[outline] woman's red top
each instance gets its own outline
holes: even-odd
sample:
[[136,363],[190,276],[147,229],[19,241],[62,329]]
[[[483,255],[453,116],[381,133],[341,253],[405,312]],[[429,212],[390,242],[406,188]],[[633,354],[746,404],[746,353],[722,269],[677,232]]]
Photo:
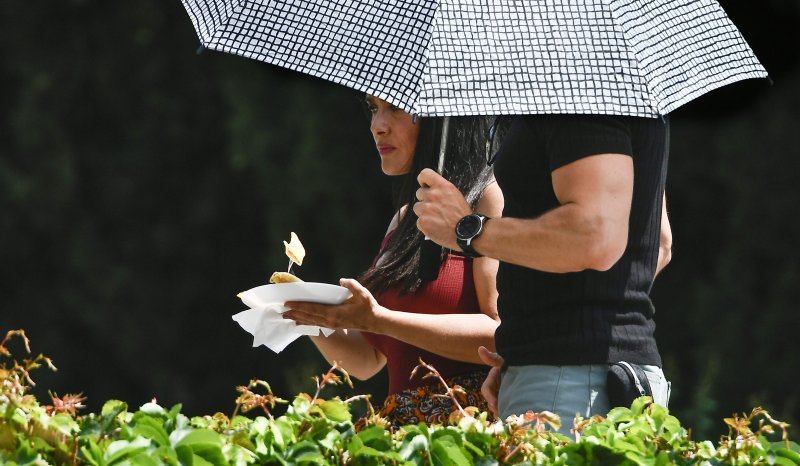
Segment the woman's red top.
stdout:
[[[402,294],[395,288],[374,296],[380,305],[392,310],[415,313],[434,314],[472,314],[481,312],[475,291],[471,259],[460,255],[448,254],[442,262],[437,279],[424,284],[414,294]],[[413,369],[418,365],[420,359],[436,368],[445,379],[461,374],[478,370],[487,370],[487,366],[463,362],[443,357],[385,335],[361,332],[369,344],[386,356],[389,380],[389,393],[392,394],[423,385],[437,384],[439,380],[431,378],[421,379],[428,372],[421,368],[413,379],[409,378]],[[391,233],[384,240],[380,250],[383,250]]]

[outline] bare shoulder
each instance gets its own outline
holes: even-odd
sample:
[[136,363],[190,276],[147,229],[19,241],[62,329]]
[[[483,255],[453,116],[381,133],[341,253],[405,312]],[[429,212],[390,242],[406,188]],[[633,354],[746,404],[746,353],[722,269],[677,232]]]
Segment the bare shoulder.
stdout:
[[475,211],[491,217],[501,217],[504,204],[503,194],[493,176],[488,183],[476,205]]

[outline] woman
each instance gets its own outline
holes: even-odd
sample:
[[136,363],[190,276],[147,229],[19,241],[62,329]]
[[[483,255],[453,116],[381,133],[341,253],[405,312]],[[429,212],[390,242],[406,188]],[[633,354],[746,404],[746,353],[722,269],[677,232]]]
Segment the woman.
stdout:
[[[437,369],[450,386],[459,385],[467,391],[462,403],[487,408],[479,392],[487,371],[476,352],[479,345],[494,349],[494,332],[499,323],[495,279],[498,264],[496,260],[484,258],[471,259],[450,250],[443,256],[437,279],[424,283],[419,277],[421,234],[416,226],[416,217],[411,208],[417,187],[416,175],[424,168],[434,166],[438,157],[441,133],[441,119],[414,119],[411,115],[376,97],[368,96],[366,100],[371,117],[371,130],[385,175],[399,177],[395,215],[392,219],[377,258],[359,281],[344,278],[339,283],[351,291],[352,297],[343,304],[334,306],[295,302],[285,303],[290,310],[283,315],[301,324],[318,325],[338,330],[329,337],[310,337],[328,362],[336,361],[352,375],[361,380],[369,379],[387,365],[389,373],[389,393],[381,413],[396,426],[421,422],[444,424],[455,407],[451,400],[432,396],[444,392],[437,381],[418,374],[409,379],[420,358]],[[486,122],[484,118],[451,118],[444,173],[461,191],[475,211],[490,216],[499,216],[502,209],[502,196],[484,159]]]

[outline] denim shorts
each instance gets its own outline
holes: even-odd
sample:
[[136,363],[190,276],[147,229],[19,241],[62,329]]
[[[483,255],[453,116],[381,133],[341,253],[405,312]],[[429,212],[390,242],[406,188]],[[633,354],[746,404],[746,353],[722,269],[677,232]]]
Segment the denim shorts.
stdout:
[[[534,365],[522,366],[509,366],[503,372],[498,401],[498,407],[502,420],[511,415],[519,415],[531,410],[535,412],[550,411],[560,415],[562,423],[561,433],[568,435],[576,415],[586,418],[595,415],[606,415],[610,409],[606,388],[606,379],[609,366],[605,364],[597,365],[563,366]],[[662,369],[656,366],[643,365],[643,367],[653,392],[654,401],[667,408],[670,395],[671,385],[665,378]]]

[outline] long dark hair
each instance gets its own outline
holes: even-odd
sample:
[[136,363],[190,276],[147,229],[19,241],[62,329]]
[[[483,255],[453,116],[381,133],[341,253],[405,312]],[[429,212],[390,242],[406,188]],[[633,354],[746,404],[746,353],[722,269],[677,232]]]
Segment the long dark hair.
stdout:
[[[373,294],[384,292],[391,287],[399,286],[402,293],[413,293],[423,284],[419,277],[420,249],[424,237],[416,226],[417,217],[411,208],[416,200],[417,176],[424,168],[437,169],[443,122],[443,118],[427,117],[419,119],[420,129],[411,169],[408,173],[394,178],[395,209],[400,210],[403,206],[407,206],[386,246],[378,263],[363,274],[360,280]],[[492,169],[486,163],[486,139],[492,118],[480,116],[465,117],[450,117],[443,176],[459,189],[473,208],[481,196],[492,175]]]

